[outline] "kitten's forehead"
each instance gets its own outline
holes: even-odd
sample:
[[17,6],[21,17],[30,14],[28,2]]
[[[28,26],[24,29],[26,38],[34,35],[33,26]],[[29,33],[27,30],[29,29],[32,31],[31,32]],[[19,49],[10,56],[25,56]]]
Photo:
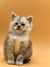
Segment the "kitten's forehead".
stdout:
[[26,17],[20,16],[18,16],[15,20],[15,21],[22,22],[26,21]]
[[21,22],[26,21],[26,17],[21,17],[21,21],[20,19]]
[[18,17],[17,17],[13,20],[18,21],[19,21],[20,17],[19,15]]

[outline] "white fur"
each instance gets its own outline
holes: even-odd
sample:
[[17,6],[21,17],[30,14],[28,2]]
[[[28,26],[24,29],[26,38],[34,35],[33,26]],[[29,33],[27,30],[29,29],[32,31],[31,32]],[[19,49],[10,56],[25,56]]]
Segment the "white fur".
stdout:
[[[26,20],[26,17],[22,17],[20,21],[20,23],[25,23],[25,24],[27,28],[26,31],[27,29],[27,33],[29,33],[32,29],[32,23],[29,24],[29,21]],[[20,16],[17,17],[17,19],[16,17],[14,21],[11,21],[9,30],[11,31],[15,31],[13,29],[13,25],[16,21],[17,23],[17,21]]]
[[[21,17],[21,20],[20,17],[21,16],[17,16],[16,15],[13,11],[12,15],[14,15],[17,17],[15,19],[11,21],[10,26],[9,30],[10,28],[10,32],[17,34],[16,35],[12,34],[9,34],[10,38],[19,40],[20,41],[25,41],[29,40],[29,33],[31,32],[32,28],[32,23],[27,20],[27,18],[31,18],[29,17],[33,18],[33,16],[25,17]],[[17,30],[17,25],[16,27],[12,26],[17,22],[20,24],[24,23],[25,25],[25,27],[23,29],[21,25],[21,31]],[[17,35],[18,34],[20,34],[19,33],[23,35],[18,36],[20,35]],[[20,19],[20,23],[18,20]],[[25,31],[24,33],[22,32]]]
[[9,34],[9,37],[12,39],[10,40],[15,39],[18,41],[28,41],[29,39],[29,35],[22,35],[24,36],[19,35]]

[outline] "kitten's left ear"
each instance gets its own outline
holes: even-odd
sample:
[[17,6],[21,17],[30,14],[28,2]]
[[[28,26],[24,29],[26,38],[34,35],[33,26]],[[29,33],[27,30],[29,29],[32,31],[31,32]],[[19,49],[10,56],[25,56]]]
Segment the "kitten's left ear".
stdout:
[[26,18],[28,19],[27,20],[30,22],[32,21],[33,17],[34,16],[30,16]]

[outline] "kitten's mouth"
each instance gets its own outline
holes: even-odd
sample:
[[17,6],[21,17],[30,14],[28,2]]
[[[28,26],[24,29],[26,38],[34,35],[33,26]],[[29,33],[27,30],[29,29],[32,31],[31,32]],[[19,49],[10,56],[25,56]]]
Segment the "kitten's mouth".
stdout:
[[20,27],[19,29],[18,27],[17,30],[21,31]]

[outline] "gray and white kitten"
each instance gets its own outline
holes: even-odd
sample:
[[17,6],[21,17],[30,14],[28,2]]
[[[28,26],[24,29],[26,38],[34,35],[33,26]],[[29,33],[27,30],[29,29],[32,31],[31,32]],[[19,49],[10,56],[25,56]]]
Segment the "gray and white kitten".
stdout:
[[19,65],[23,65],[23,63],[29,61],[30,58],[32,54],[32,50],[31,41],[29,37],[29,35],[32,29],[32,25],[31,20],[32,22],[32,16],[26,17],[18,16],[17,17],[15,13],[12,13],[12,21],[11,21],[9,29],[9,33],[5,41],[4,46],[4,53],[5,59],[6,59],[8,64],[14,64]]

